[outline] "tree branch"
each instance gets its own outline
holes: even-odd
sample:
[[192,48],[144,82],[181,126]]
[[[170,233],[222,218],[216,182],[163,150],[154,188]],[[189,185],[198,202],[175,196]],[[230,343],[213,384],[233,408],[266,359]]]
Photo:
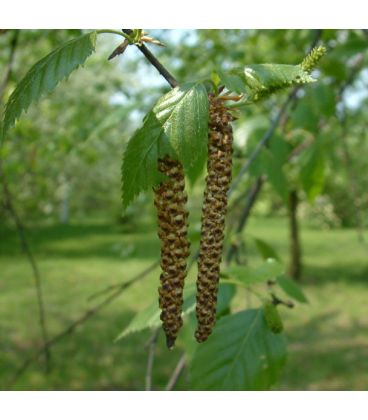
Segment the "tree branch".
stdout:
[[[143,54],[147,59],[158,71],[165,79],[172,88],[176,88],[179,84],[178,82],[171,74],[159,61],[145,45],[144,44],[140,46],[138,44],[137,47]],[[132,29],[123,29],[123,32],[129,35],[132,33]]]
[[147,366],[145,381],[145,390],[149,392],[152,388],[152,375],[154,359],[156,346],[159,334],[161,330],[161,327],[157,327],[154,331],[147,345],[148,349],[148,353]]
[[180,376],[186,365],[186,357],[185,353],[183,353],[178,362],[166,386],[165,390],[168,391],[172,391],[175,386]]
[[25,372],[42,354],[46,348],[49,349],[58,343],[65,337],[73,333],[76,329],[78,327],[98,313],[121,295],[121,293],[132,285],[146,277],[156,266],[151,266],[124,283],[120,285],[120,287],[112,293],[96,306],[88,310],[66,328],[46,342],[44,346],[39,349],[27,359],[23,363],[8,383],[6,389],[10,389]]
[[13,204],[11,194],[8,188],[1,166],[0,167],[0,177],[3,188],[5,203],[5,207],[8,211],[14,222],[20,239],[22,250],[26,255],[31,266],[33,274],[37,300],[39,317],[39,321],[42,339],[44,344],[43,354],[44,352],[46,372],[50,370],[51,354],[46,344],[49,338],[47,326],[46,314],[44,302],[41,278],[37,264],[28,242],[24,226]]
[[[120,282],[108,286],[102,290],[98,291],[91,295],[87,298],[87,302],[95,299],[114,290],[121,288],[127,282]],[[151,265],[146,268],[141,274],[143,276],[150,273],[151,272],[160,265],[160,261],[158,260]]]
[[262,150],[268,143],[272,137],[278,126],[289,105],[293,100],[297,93],[300,87],[296,87],[288,96],[286,100],[278,112],[271,124],[271,125],[259,142],[248,159],[245,163],[241,168],[237,176],[234,180],[229,191],[228,195],[232,194],[239,184],[242,178],[249,169],[249,168],[258,156]]
[[[22,249],[27,257],[32,269],[34,280],[39,317],[39,321],[42,339],[44,344],[48,341],[48,333],[45,308],[42,287],[42,283],[40,273],[35,259],[28,241],[25,228],[19,215],[14,206],[11,193],[9,189],[4,171],[2,166],[1,155],[0,158],[0,181],[2,185],[4,194],[4,205],[14,222],[21,244]],[[2,103],[6,88],[12,75],[15,55],[19,37],[19,30],[15,30],[10,42],[9,56],[4,78],[0,87],[0,104]],[[48,348],[45,347],[44,352],[46,372],[50,370],[51,354]]]

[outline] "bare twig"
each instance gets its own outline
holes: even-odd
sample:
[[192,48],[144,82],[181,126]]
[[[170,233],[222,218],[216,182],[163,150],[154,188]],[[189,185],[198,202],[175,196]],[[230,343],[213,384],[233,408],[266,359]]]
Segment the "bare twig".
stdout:
[[[172,88],[174,88],[180,84],[178,82],[171,74],[159,61],[144,44],[142,45],[136,45],[137,47],[143,54],[147,59],[158,71],[165,79],[169,84]],[[123,29],[123,33],[124,32],[129,35],[133,32],[132,31],[131,29]]]
[[[111,285],[101,290],[96,292],[88,297],[87,300],[90,301],[95,299],[114,290],[119,289],[127,282],[120,282]],[[143,276],[150,273],[151,272],[160,265],[160,261],[158,260],[151,265],[146,268],[141,274]]]
[[37,361],[40,356],[44,353],[45,349],[49,349],[58,343],[65,337],[73,333],[76,329],[78,327],[98,313],[105,307],[120,296],[122,292],[135,283],[141,280],[154,270],[151,266],[150,270],[146,269],[126,282],[120,285],[120,287],[104,299],[104,300],[94,307],[88,310],[81,316],[73,322],[65,329],[46,342],[44,346],[43,346],[35,352],[27,359],[23,363],[14,375],[7,385],[6,389],[10,389],[32,364]]
[[241,168],[237,176],[234,180],[228,194],[229,195],[236,189],[240,182],[242,178],[248,170],[251,165],[255,160],[264,147],[266,146],[272,137],[289,105],[293,100],[297,93],[300,87],[297,87],[289,94],[286,100],[279,110],[267,131],[258,143],[254,150],[249,158]]
[[271,293],[272,300],[272,304],[276,306],[279,305],[283,305],[291,309],[295,307],[295,305],[292,301],[288,300],[283,300],[279,298],[273,293]]
[[154,331],[147,345],[148,349],[148,354],[147,365],[145,381],[145,390],[149,392],[152,388],[152,375],[154,359],[156,346],[159,334],[161,330],[161,327],[157,327]]
[[[14,222],[21,244],[22,250],[26,255],[31,266],[33,274],[37,300],[39,317],[39,321],[42,339],[44,344],[48,341],[48,334],[45,308],[43,295],[41,278],[37,263],[35,259],[28,241],[24,225],[13,203],[12,195],[8,186],[5,174],[2,167],[1,156],[0,159],[0,181],[2,185],[4,194],[4,205]],[[4,78],[0,87],[0,103],[2,103],[6,88],[12,75],[15,55],[19,36],[19,30],[15,30],[10,42],[9,56]],[[50,369],[51,355],[49,348],[45,347],[44,352],[46,372]]]
[[167,391],[172,391],[175,386],[180,376],[186,365],[186,356],[184,352],[180,358],[168,382],[165,389]]
[[22,250],[26,255],[31,266],[33,273],[38,308],[40,328],[44,347],[45,364],[46,370],[50,370],[51,354],[49,349],[46,345],[49,339],[44,301],[43,295],[41,278],[36,260],[35,259],[27,239],[25,228],[13,204],[11,194],[9,190],[1,167],[0,168],[0,177],[3,188],[5,202],[5,206],[12,218],[15,224],[21,243]]

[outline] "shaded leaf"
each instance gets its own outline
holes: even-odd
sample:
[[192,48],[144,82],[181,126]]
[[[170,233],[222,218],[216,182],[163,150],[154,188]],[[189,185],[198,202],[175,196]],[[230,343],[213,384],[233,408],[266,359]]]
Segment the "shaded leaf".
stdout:
[[171,156],[176,156],[174,152],[162,130],[162,128],[153,111],[150,111],[144,119],[143,126],[137,130],[129,141],[125,150],[123,158],[122,173],[122,195],[123,207],[126,208],[140,192],[148,190],[151,187],[158,185],[161,181],[165,179],[163,174],[158,171],[158,158],[167,154]]
[[308,130],[312,132],[316,132],[319,122],[319,116],[317,110],[309,103],[303,97],[303,101],[299,102],[297,107],[296,107],[290,111],[290,119],[294,126]]
[[301,181],[303,188],[307,195],[309,200],[313,202],[318,195],[322,192],[324,186],[325,178],[325,159],[323,149],[320,144],[320,141],[316,140],[313,145],[306,157],[304,164],[301,169],[300,176]]
[[286,294],[299,302],[304,303],[308,303],[308,301],[305,295],[297,283],[286,275],[281,275],[277,277],[277,283]]
[[230,277],[247,285],[264,282],[274,278],[285,272],[282,264],[275,260],[270,258],[260,266],[253,268],[254,267],[241,266],[239,265],[230,267],[224,270],[224,274],[230,276]]
[[[116,341],[132,333],[138,332],[147,328],[158,328],[161,324],[160,315],[161,311],[158,302],[158,298],[145,309],[136,314],[128,325],[116,339]],[[218,297],[217,311],[219,315],[228,308],[231,300],[235,293],[235,288],[233,285],[225,284],[220,284],[219,288]],[[183,316],[190,314],[195,311],[196,297],[196,285],[192,283],[185,286],[184,293]]]
[[91,32],[72,40],[60,46],[35,64],[18,84],[8,100],[5,110],[2,137],[3,138],[8,130],[13,126],[22,113],[28,109],[32,102],[36,102],[43,95],[53,90],[58,83],[70,75],[70,73],[84,63],[88,56],[95,50],[97,32]]
[[291,149],[290,145],[285,141],[284,137],[279,135],[275,132],[269,142],[269,148],[272,154],[280,166],[284,165],[287,161],[288,161]]
[[[116,339],[116,341],[123,338],[128,335],[132,333],[138,332],[147,328],[155,328],[161,325],[160,315],[161,311],[159,307],[158,300],[158,296],[157,299],[153,302],[145,309],[137,313],[133,318],[129,324]],[[195,307],[195,284],[190,284],[185,287],[184,291],[184,295],[183,314],[189,313],[193,311]]]
[[289,191],[288,187],[288,183],[284,173],[281,165],[270,151],[265,148],[262,153],[262,165],[267,176],[268,180],[275,190],[280,196],[284,201],[287,201]]
[[267,326],[261,309],[253,309],[240,312],[223,318],[219,320],[213,333],[205,344],[198,346],[190,366],[190,377],[192,388],[196,390],[267,390],[276,380],[286,360],[286,343],[283,336],[273,334]]
[[244,78],[239,75],[228,72],[218,71],[218,74],[221,80],[222,84],[226,86],[226,88],[230,90],[231,91],[238,93],[243,93],[247,92],[245,83],[244,82]]
[[258,251],[265,260],[272,259],[279,261],[280,261],[280,259],[275,250],[266,242],[265,241],[258,238],[253,238],[255,242]]

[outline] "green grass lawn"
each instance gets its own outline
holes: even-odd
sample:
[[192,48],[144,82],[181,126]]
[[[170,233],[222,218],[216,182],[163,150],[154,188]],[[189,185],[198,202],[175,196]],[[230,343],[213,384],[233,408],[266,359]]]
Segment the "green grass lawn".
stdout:
[[[289,359],[282,376],[274,389],[287,390],[368,390],[368,265],[367,260],[368,244],[359,244],[353,230],[322,231],[303,227],[302,234],[304,261],[303,286],[310,303],[306,305],[299,304],[292,310],[282,309],[289,346]],[[48,326],[51,337],[60,332],[92,306],[99,303],[103,297],[90,301],[88,296],[109,285],[127,280],[153,262],[159,255],[159,243],[154,230],[149,223],[131,228],[103,223],[91,223],[84,225],[59,226],[35,228],[30,231],[30,238],[43,280]],[[114,340],[136,312],[144,308],[157,297],[158,270],[130,288],[117,299],[52,348],[52,370],[48,374],[44,373],[42,359],[31,366],[12,389],[125,390],[144,389],[147,354],[146,343],[150,336],[149,330],[132,335],[114,344]],[[25,358],[41,345],[32,273],[28,262],[21,252],[15,231],[0,230],[0,387],[4,387]],[[286,262],[288,245],[286,221],[282,219],[251,219],[244,237],[256,236],[270,242]],[[180,344],[172,352],[166,351],[162,333],[159,338],[153,376],[154,389],[163,389],[181,353]],[[252,242],[248,241],[248,259],[258,258]],[[178,389],[188,389],[185,373],[178,384]]]

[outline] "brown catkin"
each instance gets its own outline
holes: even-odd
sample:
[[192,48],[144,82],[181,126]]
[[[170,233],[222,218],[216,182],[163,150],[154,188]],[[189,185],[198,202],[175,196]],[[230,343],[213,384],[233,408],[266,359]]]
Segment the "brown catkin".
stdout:
[[216,308],[220,269],[222,254],[227,203],[227,195],[231,181],[232,159],[232,147],[233,139],[232,128],[230,124],[233,118],[223,105],[223,101],[210,94],[209,99],[210,105],[209,122],[207,176],[202,213],[202,222],[200,248],[198,262],[197,295],[196,315],[198,324],[195,334],[197,342],[203,342],[209,337],[216,321]]
[[185,208],[187,200],[187,196],[184,189],[185,185],[184,174],[182,166],[180,162],[165,155],[165,158],[159,159],[158,164],[159,171],[165,174],[168,179],[160,183],[160,185],[154,189],[155,198],[154,203],[157,210],[159,229],[158,234],[161,241],[161,264],[162,272],[160,276],[159,299],[159,305],[162,311],[160,318],[166,335],[167,345],[170,349],[173,347],[179,330],[183,324],[181,315],[182,313],[184,281],[186,274],[186,261],[189,254],[190,243],[187,239],[188,217],[188,213]]

